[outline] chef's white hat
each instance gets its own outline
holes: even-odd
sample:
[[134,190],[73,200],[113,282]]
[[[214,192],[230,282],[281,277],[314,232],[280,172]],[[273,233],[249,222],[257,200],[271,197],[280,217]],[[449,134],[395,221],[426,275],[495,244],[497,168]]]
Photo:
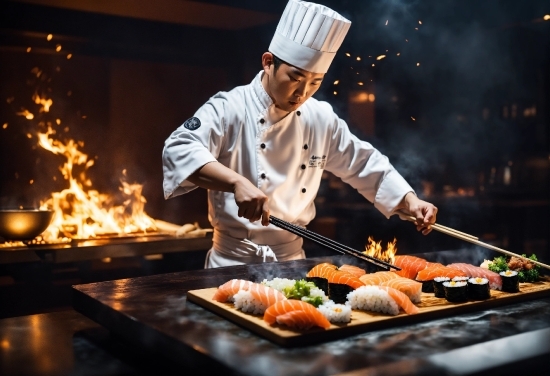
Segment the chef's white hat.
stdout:
[[336,53],[349,29],[351,22],[333,10],[321,5],[305,1],[289,0],[280,20],[268,50],[276,56],[289,64],[313,73],[326,73]]

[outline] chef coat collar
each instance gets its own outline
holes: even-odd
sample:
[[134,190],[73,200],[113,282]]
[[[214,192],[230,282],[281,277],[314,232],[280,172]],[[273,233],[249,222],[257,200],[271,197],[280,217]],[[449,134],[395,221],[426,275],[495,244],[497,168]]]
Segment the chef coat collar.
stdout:
[[262,79],[264,72],[260,71],[253,81],[252,86],[262,108],[259,112],[257,121],[264,119],[263,127],[268,127],[272,125],[277,123],[288,115],[290,113],[276,107],[273,101],[264,88],[262,83]]

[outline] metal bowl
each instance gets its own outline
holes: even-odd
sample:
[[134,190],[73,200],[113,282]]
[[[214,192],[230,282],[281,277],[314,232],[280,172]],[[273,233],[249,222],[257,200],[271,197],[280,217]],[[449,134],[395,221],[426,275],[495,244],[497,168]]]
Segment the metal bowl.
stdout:
[[46,230],[52,220],[54,212],[49,210],[0,210],[0,238],[4,238],[6,240],[31,240]]

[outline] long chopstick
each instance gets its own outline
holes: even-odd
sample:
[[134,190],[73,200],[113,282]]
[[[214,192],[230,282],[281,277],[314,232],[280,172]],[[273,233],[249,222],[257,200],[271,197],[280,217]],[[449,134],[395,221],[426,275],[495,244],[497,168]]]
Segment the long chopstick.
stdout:
[[[484,242],[479,241],[477,237],[443,226],[435,224],[432,224],[431,227],[435,230],[465,241],[499,252],[507,255],[516,257],[530,262],[548,269],[550,269],[550,265],[545,264],[538,261],[533,260],[521,255],[508,251]],[[407,219],[412,222],[417,222],[415,217],[405,215]]]
[[359,251],[313,232],[302,227],[280,219],[270,215],[269,221],[274,225],[304,238],[312,241],[331,250],[344,254],[352,256],[371,263],[377,266],[388,270],[392,269],[401,270],[399,267],[365,254]]
[[[435,223],[430,226],[435,230],[439,230],[440,229],[449,231],[465,237],[468,237],[475,240],[479,240],[479,238],[474,236],[442,225]],[[408,220],[412,222],[416,222],[416,218],[413,216],[411,216],[402,211],[398,211],[398,214],[404,217]]]

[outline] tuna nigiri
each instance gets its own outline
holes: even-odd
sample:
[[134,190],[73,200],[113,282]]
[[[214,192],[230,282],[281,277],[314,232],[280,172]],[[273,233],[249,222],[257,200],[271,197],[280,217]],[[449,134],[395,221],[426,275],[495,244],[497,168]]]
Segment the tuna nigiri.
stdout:
[[[280,323],[295,328],[305,328],[311,326],[318,326],[325,329],[329,328],[331,324],[313,305],[302,301],[290,299],[277,302],[268,308],[267,309],[264,314],[264,321],[272,325],[280,320]],[[289,315],[290,312],[296,312]]]
[[403,256],[396,256],[395,259],[394,265],[400,267],[402,271],[395,271],[399,276],[412,279],[415,279],[419,271],[425,269],[430,263],[424,259],[418,257],[407,255]]
[[492,289],[501,290],[502,286],[502,279],[499,274],[486,269],[469,264],[463,263],[454,263],[446,266],[449,268],[456,269],[466,273],[468,277],[477,277],[486,278],[489,282],[490,288]]

